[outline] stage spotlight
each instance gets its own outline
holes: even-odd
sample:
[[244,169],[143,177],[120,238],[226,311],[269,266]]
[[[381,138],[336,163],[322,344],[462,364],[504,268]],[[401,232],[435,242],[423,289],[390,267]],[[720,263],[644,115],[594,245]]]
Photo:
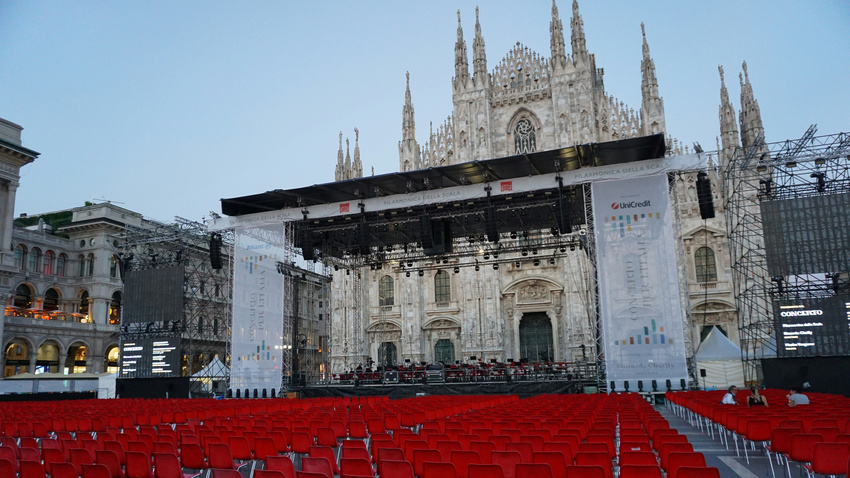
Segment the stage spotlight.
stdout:
[[424,275],[424,270],[419,270],[418,273],[419,277],[425,276]]
[[488,252],[487,254],[486,251],[483,256],[483,257],[485,260],[489,260],[490,256]]
[[410,277],[410,272],[408,271],[404,274],[406,274],[406,277]]
[[376,271],[377,270],[381,270],[382,269],[382,265],[381,263],[377,263],[375,266]]
[[370,270],[375,270],[375,264],[370,264]]
[[494,263],[493,265],[493,269],[496,270],[498,270],[499,266],[497,263]]
[[575,244],[572,244],[571,242],[570,247],[570,251],[575,251]]
[[459,269],[460,271],[459,267],[455,266],[457,267],[454,267],[453,272],[455,273],[459,273]]
[[412,261],[408,261],[407,264],[408,267],[412,267],[413,266],[413,262]]
[[766,172],[768,168],[767,167],[766,165],[758,165],[756,169],[758,171],[756,172],[762,173]]
[[687,384],[685,379],[680,379],[680,385],[682,390],[686,390],[687,388]]
[[566,251],[566,247],[562,246],[561,246],[559,250],[560,250],[561,253],[565,253]]
[[339,271],[339,267],[338,265],[334,265],[334,271]]
[[350,270],[348,269],[346,269],[346,275],[350,275]]
[[772,281],[776,283],[777,291],[780,295],[784,293],[784,284],[783,286],[784,278],[781,276],[776,276],[771,279]]
[[638,390],[639,392],[643,392],[643,382],[642,380],[638,380]]
[[824,165],[826,161],[825,158],[822,157],[814,159],[814,163],[817,167],[818,166]]
[[550,258],[549,260],[549,264],[552,265],[556,264],[555,263],[555,259],[554,258]]
[[493,259],[498,259],[498,253],[495,253],[495,251],[492,255]]
[[793,168],[797,166],[797,163],[794,161],[789,161],[785,163],[785,166],[788,168]]
[[520,268],[521,266],[521,262],[516,260],[514,264],[515,268]]
[[516,239],[517,237],[517,233],[515,232],[511,232],[510,234],[510,238],[512,239]]
[[670,379],[666,379],[665,384],[668,392],[672,390],[672,383]]
[[538,250],[535,248],[536,249],[532,249],[532,254],[534,255],[538,254]]
[[534,266],[539,266],[540,264],[540,263],[539,259],[535,259],[533,262]]
[[521,252],[522,257],[523,256],[527,256],[528,255],[528,251],[525,249],[524,248]]
[[610,392],[615,392],[615,381],[611,381],[610,384]]
[[475,271],[479,271],[480,270],[480,266],[476,264],[475,267]]
[[629,393],[629,383],[628,381],[624,381],[623,383],[625,392]]
[[652,390],[653,392],[657,392],[657,382],[654,378],[651,382]]
[[443,264],[448,264],[448,259],[444,258],[443,260]]

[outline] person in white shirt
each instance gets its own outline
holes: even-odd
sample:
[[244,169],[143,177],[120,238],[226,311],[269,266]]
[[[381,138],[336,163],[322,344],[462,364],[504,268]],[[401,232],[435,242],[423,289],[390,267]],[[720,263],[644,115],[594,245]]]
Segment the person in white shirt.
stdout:
[[810,403],[809,398],[805,395],[801,393],[800,389],[796,387],[792,387],[789,394],[786,396],[788,399],[788,403],[790,407],[794,407],[800,405],[807,405]]
[[738,405],[735,399],[735,395],[738,389],[735,385],[729,387],[727,392],[722,399],[721,404],[728,405]]

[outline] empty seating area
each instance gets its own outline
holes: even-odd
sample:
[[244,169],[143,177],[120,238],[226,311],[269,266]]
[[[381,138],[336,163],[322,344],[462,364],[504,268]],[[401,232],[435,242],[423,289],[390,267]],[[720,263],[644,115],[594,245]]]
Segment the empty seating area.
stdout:
[[370,397],[291,400],[280,399],[252,400],[105,400],[3,404],[0,413],[3,434],[0,449],[0,476],[27,478],[187,478],[198,475],[213,478],[332,478],[405,477],[472,478],[573,477],[626,478],[694,476],[719,477],[718,469],[706,466],[705,459],[638,394],[606,395],[541,395],[526,399],[508,395],[468,396],[429,396],[398,400]]
[[726,391],[667,392],[666,397],[676,414],[749,462],[754,453],[767,457],[773,477],[786,475],[790,478],[793,473],[813,475],[846,475],[850,469],[850,398],[829,394],[807,393],[811,404],[788,407],[787,390],[768,390],[761,392],[767,399],[769,407],[748,407],[746,402],[750,394],[747,390],[738,392],[735,398],[738,405],[724,405],[720,403]]

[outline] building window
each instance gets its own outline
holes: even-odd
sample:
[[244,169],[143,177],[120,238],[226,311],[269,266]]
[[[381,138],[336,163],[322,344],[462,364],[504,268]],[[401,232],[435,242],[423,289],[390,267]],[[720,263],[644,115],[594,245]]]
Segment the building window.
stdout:
[[29,286],[25,284],[21,284],[16,288],[13,303],[14,306],[22,310],[25,310],[33,307],[33,294],[32,290]]
[[53,266],[55,259],[55,253],[51,250],[47,250],[45,253],[42,265],[42,272],[46,275],[53,274]]
[[65,272],[67,257],[64,253],[59,255],[57,258],[56,265],[56,275],[61,277],[65,277]]
[[536,132],[532,122],[525,118],[518,121],[514,131],[515,154],[524,154],[536,152]]
[[715,257],[713,250],[708,247],[701,247],[695,251],[696,279],[698,283],[717,282],[717,277]]
[[451,301],[450,276],[445,270],[438,270],[435,275],[434,281],[435,285],[435,302],[440,303],[447,303]]
[[109,273],[110,277],[114,278],[117,277],[119,268],[119,259],[116,255],[112,255],[110,258],[110,268]]
[[59,306],[59,294],[57,290],[53,288],[51,288],[47,290],[46,289],[45,293],[43,305],[43,310],[48,311],[53,311],[58,310]]
[[204,329],[204,325],[205,319],[203,316],[199,316],[198,319],[198,330],[197,328],[198,333],[202,333]]
[[384,275],[379,282],[379,306],[390,306],[394,305],[394,282],[392,277],[388,275]]
[[20,270],[25,270],[26,265],[27,247],[22,244],[18,244],[15,249],[15,260],[16,268]]
[[122,297],[120,292],[116,291],[112,295],[109,312],[108,323],[113,325],[117,325],[120,323],[121,301]]
[[29,253],[27,257],[27,270],[34,272],[38,272],[40,267],[41,254],[41,250],[37,248],[32,248]]
[[78,313],[82,315],[84,320],[89,314],[89,295],[87,291],[83,291],[80,296],[80,302],[78,310]]
[[81,254],[81,255],[78,256],[79,267],[78,274],[79,277],[84,277],[86,272],[86,260],[85,256]]
[[214,318],[213,321],[213,335],[217,336],[219,332],[219,320],[218,318]]
[[93,276],[94,270],[95,257],[94,254],[89,253],[87,262],[88,268],[88,276]]

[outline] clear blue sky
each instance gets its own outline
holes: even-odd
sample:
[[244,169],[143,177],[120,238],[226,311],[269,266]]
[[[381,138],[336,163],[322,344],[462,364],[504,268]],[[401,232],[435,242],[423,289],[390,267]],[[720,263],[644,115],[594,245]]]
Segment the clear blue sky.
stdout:
[[[95,197],[109,199],[153,218],[168,221],[176,215],[198,221],[211,210],[220,211],[220,199],[333,181],[339,131],[352,140],[357,126],[365,174],[397,171],[406,70],[410,72],[418,141],[425,142],[429,123],[440,124],[451,112],[451,83],[458,8],[471,57],[476,3],[471,1],[247,1],[0,1],[0,116],[24,126],[23,145],[42,153],[35,163],[23,168],[15,212],[33,214],[78,206]],[[739,110],[738,74],[745,59],[770,142],[800,137],[811,123],[819,124],[819,135],[850,130],[850,3],[840,0],[703,1],[659,0],[651,2],[583,0],[580,4],[588,46],[605,72],[606,91],[636,109],[640,104],[641,21],[645,23],[666,112],[668,132],[689,145],[696,141],[713,151],[718,133],[719,80],[717,66],[723,64],[734,107]],[[496,65],[517,41],[548,58],[551,2],[479,1],[489,71]],[[568,36],[572,2],[558,0],[560,15]]]

